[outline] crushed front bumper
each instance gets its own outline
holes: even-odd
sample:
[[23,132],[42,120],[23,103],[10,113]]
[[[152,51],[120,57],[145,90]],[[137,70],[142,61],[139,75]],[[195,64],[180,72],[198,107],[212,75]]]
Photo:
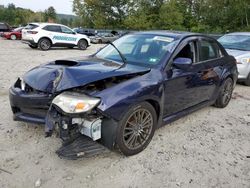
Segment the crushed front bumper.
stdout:
[[52,96],[49,95],[41,92],[31,92],[23,91],[21,88],[20,84],[20,80],[18,80],[9,90],[9,98],[11,107],[13,114],[13,119],[16,121],[21,121],[35,123],[40,124],[44,124],[46,115],[49,108],[52,100]]

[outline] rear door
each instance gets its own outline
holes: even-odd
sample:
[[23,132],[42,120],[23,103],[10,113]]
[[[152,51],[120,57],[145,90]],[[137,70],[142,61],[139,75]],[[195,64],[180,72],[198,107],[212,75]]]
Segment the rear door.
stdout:
[[165,91],[164,114],[166,116],[183,111],[184,110],[203,103],[203,102],[207,102],[213,98],[216,88],[219,82],[222,69],[220,66],[221,54],[218,47],[216,43],[201,38],[188,41],[184,41],[176,55],[174,55],[172,62],[176,58],[180,57],[187,58],[191,58],[193,63],[189,68],[185,69],[181,69],[176,67],[172,65],[171,68],[166,71],[165,84],[164,82]]
[[219,85],[221,76],[224,68],[225,61],[218,45],[214,40],[201,37],[198,42],[198,61],[194,66],[194,67],[202,65],[202,69],[198,72],[200,76],[200,83],[196,83],[202,85],[199,95],[199,98],[203,98],[203,100],[209,100],[213,99],[216,92],[217,86]]

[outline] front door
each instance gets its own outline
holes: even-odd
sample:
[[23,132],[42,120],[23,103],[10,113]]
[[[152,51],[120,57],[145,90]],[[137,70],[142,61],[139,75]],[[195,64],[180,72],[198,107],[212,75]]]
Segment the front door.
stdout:
[[[172,62],[177,58],[190,58],[193,62],[189,68],[183,69],[178,68],[173,65],[166,72],[164,84],[165,89],[164,114],[165,117],[177,113],[206,101],[210,100],[211,97],[215,90],[218,79],[218,72],[214,71],[215,61],[211,57],[208,59],[209,54],[203,54],[209,52],[206,47],[202,47],[201,41],[195,40],[193,41],[184,41],[184,44],[181,44],[182,47],[180,49],[173,58]],[[206,58],[203,57],[206,56]]]

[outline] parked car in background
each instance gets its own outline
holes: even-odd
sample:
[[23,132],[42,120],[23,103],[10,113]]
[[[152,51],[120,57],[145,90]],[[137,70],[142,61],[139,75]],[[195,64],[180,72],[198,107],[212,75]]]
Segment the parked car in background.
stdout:
[[22,31],[23,27],[18,27],[20,28],[17,28],[9,32],[4,32],[3,37],[7,39],[16,40],[20,40],[22,37]]
[[238,81],[243,82],[246,84],[244,85],[250,86],[250,32],[236,32],[238,33],[233,33],[227,34],[217,40],[222,44],[229,54],[235,57],[237,61],[237,66],[239,73]]
[[53,131],[57,131],[64,144],[57,152],[58,156],[72,159],[94,155],[103,151],[103,145],[110,149],[118,148],[125,156],[134,155],[145,149],[150,142],[156,129],[183,116],[208,105],[213,105],[220,108],[224,108],[229,104],[237,78],[237,69],[234,57],[228,55],[224,48],[214,39],[202,35],[189,33],[154,31],[156,32],[142,32],[126,35],[108,45],[93,55],[73,60],[58,60],[34,68],[16,81],[9,91],[10,103],[15,120],[39,123],[45,124],[45,131],[47,136],[51,136]]
[[75,31],[77,33],[87,35],[88,37],[93,36],[95,36],[95,30],[90,29],[78,28],[74,28],[73,31]]
[[7,24],[5,23],[1,23],[0,21],[0,36],[4,36],[3,35],[4,32],[8,32],[11,31],[11,27]]
[[52,23],[31,23],[22,30],[22,40],[23,42],[28,44],[31,48],[39,48],[44,51],[48,50],[52,47],[63,47],[74,48],[76,45],[79,49],[83,50],[87,49],[87,48],[90,44],[90,39],[85,35],[78,34],[68,27],[64,25]]
[[92,37],[90,37],[92,43],[98,44],[112,42],[119,38],[119,35],[115,35],[111,33],[98,33],[96,36]]

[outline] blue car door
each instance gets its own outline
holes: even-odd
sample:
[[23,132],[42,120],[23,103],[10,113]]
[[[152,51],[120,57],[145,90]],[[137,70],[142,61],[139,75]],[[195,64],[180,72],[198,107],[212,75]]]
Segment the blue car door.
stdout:
[[[182,111],[194,106],[207,102],[211,99],[214,92],[219,81],[219,76],[217,75],[221,72],[217,70],[217,58],[211,58],[212,55],[217,55],[219,53],[213,54],[209,51],[211,47],[209,42],[208,45],[201,43],[198,39],[184,41],[180,46],[179,51],[178,50],[169,63],[173,62],[177,58],[190,58],[193,62],[188,69],[182,69],[178,68],[173,65],[170,65],[170,68],[166,70],[165,74],[164,87],[165,98],[164,103],[164,116],[168,116]],[[206,54],[210,52],[212,54],[208,54]]]

